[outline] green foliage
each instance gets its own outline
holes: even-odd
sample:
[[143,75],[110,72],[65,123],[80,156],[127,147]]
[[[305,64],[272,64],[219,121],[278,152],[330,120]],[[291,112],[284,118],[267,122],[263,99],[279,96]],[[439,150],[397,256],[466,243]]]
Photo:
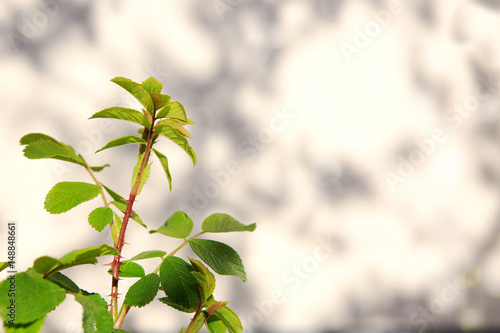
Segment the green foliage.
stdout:
[[[134,96],[145,109],[138,110],[117,106],[107,108],[93,114],[89,119],[107,118],[127,121],[139,126],[138,132],[142,136],[128,135],[111,140],[96,152],[125,145],[138,144],[137,163],[132,173],[130,190],[127,199],[100,182],[93,173],[105,170],[111,165],[91,166],[70,146],[42,133],[27,134],[20,139],[25,157],[32,159],[57,159],[78,165],[89,175],[93,183],[63,181],[54,185],[45,198],[44,207],[51,214],[63,213],[100,195],[103,206],[92,209],[88,216],[88,224],[100,233],[109,227],[113,243],[71,251],[60,258],[45,256],[38,257],[29,269],[0,282],[0,316],[3,320],[6,333],[39,333],[47,315],[63,301],[68,293],[83,307],[82,326],[85,332],[98,332],[127,333],[120,328],[131,307],[143,307],[154,301],[159,291],[163,294],[159,301],[182,312],[194,313],[184,332],[191,333],[198,332],[205,324],[210,333],[241,332],[241,323],[237,315],[227,307],[228,302],[215,300],[216,278],[212,271],[224,275],[233,275],[245,281],[246,277],[242,262],[236,251],[226,244],[206,239],[197,239],[201,234],[210,233],[254,231],[256,224],[244,225],[228,215],[219,213],[210,215],[203,221],[200,232],[192,235],[194,224],[192,219],[182,211],[175,212],[156,230],[149,230],[172,238],[166,240],[183,242],[168,253],[163,250],[145,250],[127,260],[122,260],[122,249],[125,244],[125,233],[130,219],[147,228],[133,208],[134,203],[149,178],[152,164],[150,157],[153,152],[158,159],[172,191],[172,177],[167,156],[155,148],[156,142],[164,137],[178,145],[189,157],[195,165],[198,159],[188,140],[191,136],[184,126],[195,124],[187,116],[184,106],[161,92],[163,84],[151,76],[140,84],[120,76],[111,80]],[[83,290],[62,271],[75,266],[90,264],[95,265],[101,256],[114,256],[109,264],[113,282],[109,302],[100,295]],[[159,267],[149,273],[136,261],[160,257]],[[188,244],[200,259],[188,258],[189,262],[175,255]],[[139,278],[125,293],[117,287],[122,278]],[[15,323],[9,322],[12,302],[15,302]],[[0,262],[0,272],[10,266],[10,262]],[[15,293],[10,289],[15,279]]]
[[126,200],[121,196],[103,184],[101,182],[101,184],[103,187],[107,192],[115,201],[120,202],[126,205]]
[[4,321],[8,321],[9,307],[11,304],[11,300],[15,300],[15,324],[27,324],[39,320],[51,311],[65,299],[65,291],[57,285],[43,278],[42,275],[31,269],[28,271],[16,274],[13,281],[15,281],[15,297],[6,297],[9,293],[11,280],[5,280],[0,283],[0,311],[0,316]]
[[226,333],[226,327],[224,323],[215,315],[214,316],[210,316],[207,321],[206,325],[209,333]]
[[20,144],[23,145],[29,145],[36,142],[41,141],[48,141],[54,143],[59,143],[57,140],[45,134],[39,133],[31,133],[24,136],[20,139]]
[[257,225],[254,223],[250,225],[244,225],[240,223],[230,216],[226,214],[216,213],[211,215],[205,219],[202,225],[202,230],[206,232],[217,233],[227,232],[246,231],[254,231]]
[[[113,82],[117,84],[126,90],[136,98],[146,109],[150,114],[153,114],[154,105],[151,97],[148,91],[142,86],[136,83],[129,79],[121,77],[118,77],[111,80]],[[150,86],[147,83],[146,86]]]
[[163,85],[158,80],[153,77],[151,77],[142,82],[141,86],[147,91],[151,93],[161,93],[162,87]]
[[95,172],[99,172],[106,168],[106,167],[110,167],[110,165],[108,164],[106,164],[102,166],[91,166],[90,169]]
[[172,256],[165,258],[161,265],[160,270],[161,289],[165,292],[166,296],[160,299],[160,301],[178,310],[185,312],[195,312],[198,306],[200,300],[198,284],[192,273],[193,268],[181,258]]
[[134,169],[132,180],[132,187],[133,187],[137,179],[140,170],[141,172],[140,181],[139,183],[139,187],[137,191],[137,195],[141,194],[142,188],[143,186],[148,179],[150,174],[151,163],[146,166],[145,168],[141,170],[142,163],[143,159],[143,155],[139,153],[138,160],[138,161]]
[[[123,261],[119,268],[119,277],[122,278],[135,278],[139,277],[140,278],[145,276],[145,272],[143,267],[140,265],[132,261]],[[108,273],[112,274],[112,268],[108,269]]]
[[96,153],[101,151],[107,149],[124,145],[133,144],[144,144],[147,142],[142,138],[138,137],[134,135],[128,135],[113,140],[109,142],[104,146],[98,150],[97,149]]
[[143,277],[130,287],[126,295],[125,299],[125,303],[131,306],[143,307],[151,302],[155,297],[158,291],[160,284],[160,278],[156,273],[151,273]]
[[242,262],[237,252],[229,246],[223,243],[217,241],[202,239],[194,239],[189,241],[189,244],[194,253],[200,257],[205,263],[217,273],[223,275],[232,275],[238,277],[244,282],[246,281],[246,276]]
[[89,333],[94,332],[98,333],[103,332],[111,332],[113,329],[113,319],[107,308],[107,304],[105,300],[98,294],[92,294],[88,295],[76,295],[75,300],[81,304],[83,308],[83,328],[85,333]]
[[87,183],[79,182],[59,182],[49,191],[45,199],[44,206],[47,212],[54,214],[59,214],[67,211],[86,201],[93,199],[99,195],[100,191],[99,186]]
[[227,305],[230,302],[228,302],[213,301],[208,304],[207,311],[210,315],[214,313],[214,312],[220,308],[221,308]]
[[235,312],[230,309],[229,307],[225,306],[215,311],[214,314],[218,319],[220,319],[230,333],[241,333],[242,331],[242,326],[241,322]]
[[71,293],[78,293],[80,292],[80,288],[69,278],[65,275],[59,272],[56,272],[56,273],[49,275],[46,279],[54,283],[60,287]]
[[8,262],[0,262],[0,272],[6,268],[9,267],[10,263]]
[[170,126],[166,125],[160,125],[155,128],[156,133],[160,134],[169,139],[183,149],[188,155],[191,159],[194,166],[197,161],[196,155],[193,149],[189,144],[187,140],[177,130]]
[[149,233],[160,233],[167,236],[177,238],[184,238],[188,237],[191,232],[193,228],[193,221],[185,213],[181,211],[177,211],[170,217],[167,220],[158,230],[153,230]]
[[166,254],[166,252],[165,251],[157,250],[153,250],[149,251],[145,251],[138,254],[129,259],[131,261],[141,260],[145,259],[156,258],[156,257],[163,258]]
[[4,329],[5,327],[5,333],[36,333],[40,332],[41,329],[45,320],[46,316],[42,316],[41,318],[35,321],[25,324],[5,324]]
[[59,142],[53,138],[47,135],[39,133],[31,133],[21,138],[20,143],[23,145],[27,145],[24,150],[25,157],[32,159],[37,159],[50,158],[57,159],[85,166],[87,165],[81,156],[77,156],[73,148],[61,142]]
[[187,333],[198,332],[203,326],[209,315],[206,311],[203,310],[193,318],[189,325],[186,329],[185,333]]
[[169,170],[168,161],[167,157],[160,152],[155,149],[153,149],[154,152],[160,161],[166,175],[168,181],[170,192],[172,189],[172,178]]
[[209,271],[207,267],[203,265],[200,261],[190,258],[189,259],[194,271],[192,273],[196,280],[197,280],[202,302],[204,304],[206,304],[209,298],[213,293],[215,289],[215,276]]
[[44,275],[45,277],[61,270],[84,264],[97,264],[97,257],[109,255],[115,255],[120,253],[115,248],[106,244],[102,244],[97,247],[91,247],[79,250],[75,250],[70,252],[59,259],[57,259],[47,256],[41,257],[35,260],[33,268],[39,273]]
[[140,112],[133,109],[126,108],[122,107],[111,107],[96,113],[88,119],[105,118],[116,119],[128,121],[144,126],[148,128],[151,127],[151,124],[147,118]]
[[157,117],[160,118],[164,117],[175,118],[183,122],[187,122],[187,117],[186,112],[182,104],[178,102],[171,102],[164,106],[158,113]]
[[113,217],[113,211],[108,207],[99,207],[95,209],[89,214],[88,220],[89,224],[95,229],[100,232],[112,221]]

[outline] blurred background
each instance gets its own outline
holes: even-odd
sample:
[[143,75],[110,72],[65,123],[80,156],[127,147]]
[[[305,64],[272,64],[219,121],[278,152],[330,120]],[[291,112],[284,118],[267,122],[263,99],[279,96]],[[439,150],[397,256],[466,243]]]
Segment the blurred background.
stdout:
[[[115,137],[134,133],[136,126],[116,120],[86,120],[97,111],[113,106],[139,108],[138,103],[110,80],[118,75],[140,82],[152,75],[163,83],[163,92],[182,103],[196,124],[189,128],[199,161],[195,168],[182,150],[168,142],[158,144],[168,156],[174,185],[171,194],[160,164],[153,165],[151,176],[134,208],[150,229],[157,229],[174,211],[183,210],[195,221],[195,231],[207,215],[221,211],[232,215],[244,224],[257,222],[256,232],[213,236],[238,250],[246,267],[248,282],[226,276],[218,278],[215,299],[227,300],[241,318],[245,331],[298,332],[352,331],[361,332],[409,332],[458,329],[469,330],[500,328],[500,249],[498,243],[500,228],[500,140],[499,121],[500,39],[500,0],[350,0],[310,0],[266,1],[234,0],[147,1],[5,0],[0,3],[0,90],[1,184],[0,239],[5,245],[8,220],[18,223],[18,271],[31,267],[34,259],[43,255],[59,257],[72,250],[110,242],[109,232],[98,233],[87,225],[87,214],[100,204],[95,199],[61,215],[50,215],[42,209],[45,195],[57,181],[92,181],[81,169],[55,160],[26,160],[18,139],[30,132],[43,132],[75,147],[92,165],[112,164],[98,175],[102,182],[127,197],[137,147],[129,146],[93,153]],[[176,332],[188,323],[190,315],[178,313],[157,301],[143,309],[132,309],[123,328],[130,332]],[[129,228],[124,255],[128,258],[144,250],[174,250],[178,243],[133,224]],[[70,297],[47,317],[43,332],[81,332],[81,306]],[[66,272],[81,288],[108,296],[111,285],[102,261],[94,267],[73,268]],[[120,283],[123,289],[136,281],[128,278]],[[151,271],[159,262],[143,262]],[[191,253],[186,249],[178,254],[184,258]]]

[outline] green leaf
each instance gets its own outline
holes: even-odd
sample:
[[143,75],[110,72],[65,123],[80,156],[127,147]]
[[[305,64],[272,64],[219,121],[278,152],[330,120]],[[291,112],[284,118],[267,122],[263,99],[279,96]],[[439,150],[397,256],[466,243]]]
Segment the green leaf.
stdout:
[[111,188],[106,187],[105,185],[101,183],[101,184],[111,197],[116,201],[121,202],[126,204],[126,200],[118,194],[110,189]]
[[76,295],[75,300],[81,304],[83,308],[83,328],[85,333],[96,332],[113,332],[113,320],[111,315],[108,311],[107,302],[98,294],[91,294],[89,295]]
[[104,168],[109,167],[111,166],[108,164],[106,164],[102,166],[91,166],[90,169],[95,172],[99,172],[103,170]]
[[200,289],[200,293],[204,302],[206,302],[213,293],[215,288],[216,281],[214,275],[209,271],[207,267],[203,265],[200,261],[190,258],[188,258],[194,270],[192,273],[195,277],[198,283]]
[[20,141],[22,145],[27,145],[24,149],[24,156],[30,159],[37,159],[50,158],[57,159],[81,165],[86,166],[85,162],[81,157],[77,155],[72,147],[56,140],[49,136],[39,133],[32,133],[23,137]]
[[141,85],[141,87],[145,89],[146,91],[154,93],[161,93],[162,87],[163,86],[162,83],[155,78],[153,77],[149,77],[149,78],[143,81]]
[[114,225],[111,229],[111,233],[113,238],[114,244],[116,244],[118,240],[119,235],[122,225],[122,221],[120,217],[114,212],[114,219],[115,217]]
[[[120,264],[119,273],[119,277],[126,278],[134,278],[139,277],[141,278],[145,276],[145,272],[143,267],[140,265],[134,262],[130,261],[125,261]],[[109,274],[112,274],[112,269],[111,267],[108,271]]]
[[110,204],[114,205],[120,212],[125,213],[127,208],[127,204],[126,202],[118,201],[111,201]]
[[45,134],[39,133],[31,133],[24,136],[20,139],[20,144],[23,145],[28,145],[35,142],[40,141],[51,141],[54,143],[59,143],[57,140]]
[[235,250],[229,246],[223,243],[211,240],[201,239],[193,239],[189,241],[191,249],[211,268],[217,273],[221,275],[232,275],[238,277],[244,282],[246,281],[246,276],[242,262],[239,256]]
[[95,229],[100,232],[108,225],[109,225],[113,218],[113,210],[108,207],[98,207],[91,212],[88,217],[88,221],[91,226]]
[[97,149],[96,153],[109,148],[125,145],[132,144],[146,144],[146,141],[143,139],[134,135],[128,135],[113,140],[109,142],[104,146],[98,150]]
[[6,268],[10,266],[10,262],[0,262],[0,272],[4,270]]
[[47,212],[54,214],[59,214],[67,211],[86,201],[93,199],[99,195],[100,191],[99,186],[92,184],[80,182],[59,182],[50,190],[45,199],[44,206]]
[[48,256],[44,256],[37,258],[34,262],[34,266],[33,266],[36,271],[41,274],[45,274],[51,271],[57,267],[61,265],[61,264],[58,259]]
[[156,123],[156,126],[170,126],[174,128],[185,125],[189,124],[189,122],[185,121],[175,118],[165,118]]
[[188,155],[191,159],[195,166],[197,160],[195,152],[184,137],[176,131],[173,127],[164,125],[160,125],[155,127],[154,131],[164,136],[172,141],[184,150]]
[[176,118],[181,120],[185,122],[187,122],[187,117],[186,112],[183,106],[180,102],[171,102],[167,104],[166,104],[163,109],[160,110],[157,115],[157,118],[167,117],[172,118]]
[[172,189],[172,178],[169,169],[168,165],[168,161],[167,157],[160,152],[155,149],[153,149],[154,152],[160,161],[165,173],[168,180],[170,192]]
[[118,250],[113,247],[106,244],[102,244],[97,247],[90,247],[78,250],[75,250],[70,252],[59,259],[60,262],[65,265],[70,265],[72,266],[79,265],[79,262],[90,259],[94,259],[97,257],[109,255],[117,255],[119,254]]
[[[141,194],[142,188],[143,186],[148,179],[150,174],[151,163],[144,168],[142,172],[138,190],[137,195]],[[138,174],[139,171],[142,164],[144,154],[139,154],[138,156],[138,160],[136,165],[134,168],[132,180],[132,187],[134,187]]]
[[232,217],[226,214],[216,213],[211,215],[205,219],[202,225],[202,230],[206,232],[216,233],[227,232],[250,231],[254,231],[256,227],[255,223],[249,225],[245,225],[240,223]]
[[226,302],[217,301],[213,301],[213,302],[209,304],[206,310],[208,313],[210,315],[218,309],[223,307],[227,305],[230,302],[224,301]]
[[[15,304],[15,320],[16,324],[25,324],[33,322],[44,317],[47,313],[51,311],[65,299],[66,294],[64,290],[55,284],[42,278],[40,274],[36,273],[32,268],[27,271],[17,274],[11,280],[7,279],[0,283],[0,311],[0,316],[6,321],[10,320],[8,316],[9,312],[8,306]],[[11,281],[15,283],[15,296],[8,297],[11,284]],[[13,299],[15,303],[10,303]]]
[[120,253],[115,248],[106,244],[102,244],[97,247],[91,247],[72,251],[58,259],[46,256],[41,257],[35,260],[34,265],[34,269],[39,273],[47,276],[63,269],[84,264],[93,264],[97,263],[97,257],[108,255],[116,255]]
[[39,319],[33,322],[25,324],[16,324],[12,325],[7,322],[4,323],[5,333],[39,333],[41,330],[46,316],[44,316]]
[[209,317],[206,323],[206,327],[207,327],[209,333],[226,333],[226,327],[222,321],[216,316],[215,315]]
[[78,293],[80,292],[80,288],[69,278],[65,275],[59,272],[55,272],[57,273],[52,274],[45,279],[48,280],[56,284],[60,287],[66,290],[74,293]]
[[138,215],[134,215],[136,216],[131,217],[131,219],[143,227],[147,229],[147,225],[142,221]]
[[136,98],[146,109],[150,114],[153,114],[154,108],[153,102],[149,93],[144,87],[133,81],[129,79],[121,77],[117,77],[111,80],[111,81],[119,85],[126,90]]
[[157,232],[170,237],[185,239],[191,232],[193,228],[193,222],[189,216],[185,213],[181,211],[177,211],[168,218],[164,225],[157,230],[152,230],[148,232],[153,233],[157,233]]
[[128,121],[150,128],[151,124],[147,118],[140,112],[136,110],[128,108],[120,107],[111,107],[98,112],[91,116],[89,119],[104,118],[116,119]]
[[143,277],[131,286],[128,291],[125,298],[125,303],[126,303],[132,306],[142,307],[150,303],[155,297],[158,291],[160,283],[160,278],[156,273],[152,273]]
[[177,126],[173,128],[180,134],[185,137],[190,138],[191,138],[190,133],[182,126]]
[[195,278],[192,274],[192,267],[180,258],[172,256],[165,258],[160,267],[160,272],[161,288],[165,293],[167,297],[161,298],[160,301],[181,311],[190,313],[196,311],[200,300],[198,284]]
[[214,315],[223,322],[227,329],[230,333],[241,333],[242,331],[242,327],[241,322],[238,316],[229,307],[225,306],[214,312]]
[[165,105],[169,103],[171,97],[170,96],[158,93],[150,92],[150,95],[153,101],[155,111],[156,110],[162,109]]
[[167,254],[165,251],[157,250],[153,250],[149,251],[146,251],[142,252],[135,256],[134,256],[127,261],[134,261],[146,259],[153,258],[157,257],[162,258]]

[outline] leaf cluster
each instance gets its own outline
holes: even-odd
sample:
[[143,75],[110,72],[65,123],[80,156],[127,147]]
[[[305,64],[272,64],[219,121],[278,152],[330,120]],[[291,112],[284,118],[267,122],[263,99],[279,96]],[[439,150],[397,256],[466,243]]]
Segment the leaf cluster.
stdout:
[[[82,326],[85,332],[124,332],[120,326],[131,307],[145,307],[158,297],[159,301],[176,310],[195,314],[183,332],[198,332],[205,324],[210,332],[225,332],[238,333],[242,331],[241,323],[237,315],[227,306],[228,302],[215,300],[214,295],[216,280],[214,273],[234,276],[246,282],[246,275],[241,258],[231,246],[218,241],[199,237],[206,234],[249,231],[255,231],[255,223],[246,226],[227,214],[218,213],[208,216],[202,223],[200,232],[193,234],[194,222],[185,212],[177,211],[167,218],[163,225],[148,233],[183,241],[173,251],[155,250],[144,251],[126,260],[122,260],[121,253],[126,226],[129,218],[148,228],[132,208],[134,201],[149,178],[152,164],[149,160],[151,153],[156,156],[166,176],[171,191],[172,181],[167,156],[153,147],[160,137],[167,138],[181,148],[196,165],[197,157],[188,140],[191,136],[184,126],[195,124],[187,116],[182,104],[161,93],[162,83],[151,77],[139,84],[121,76],[111,80],[134,96],[144,106],[141,111],[122,107],[111,107],[95,113],[90,119],[106,118],[131,122],[140,126],[136,135],[127,135],[110,141],[95,152],[126,145],[139,145],[137,163],[132,173],[129,200],[125,198],[97,180],[95,173],[102,171],[110,165],[92,166],[72,147],[43,133],[31,133],[22,137],[20,142],[24,147],[24,156],[30,159],[55,159],[79,165],[89,174],[93,182],[62,181],[54,185],[47,194],[44,203],[45,210],[52,214],[64,213],[85,202],[101,197],[103,205],[93,209],[88,216],[88,224],[100,233],[108,227],[114,240],[112,245],[102,244],[98,246],[74,250],[59,258],[44,256],[37,258],[29,269],[0,282],[0,295],[11,295],[0,299],[0,316],[3,320],[6,332],[20,332],[35,333],[40,331],[47,314],[56,308],[70,294],[83,307]],[[111,309],[101,295],[83,290],[62,271],[80,265],[95,265],[102,256],[114,256],[108,273],[112,275],[113,285],[123,278],[137,279],[125,294],[119,314],[117,310],[117,294],[111,296]],[[156,269],[148,273],[139,262],[149,259],[160,260]],[[198,258],[180,258],[176,253],[188,245]],[[0,262],[0,272],[9,266],[9,262]],[[15,302],[15,321],[12,317],[11,304]],[[17,288],[12,291],[12,280]]]

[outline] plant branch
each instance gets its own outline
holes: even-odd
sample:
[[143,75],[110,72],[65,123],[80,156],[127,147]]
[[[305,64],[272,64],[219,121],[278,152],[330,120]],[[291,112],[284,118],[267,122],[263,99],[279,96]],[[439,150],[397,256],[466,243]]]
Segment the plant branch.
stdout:
[[114,323],[115,328],[120,328],[122,325],[127,314],[131,307],[130,305],[124,303],[121,308],[115,324]]
[[[186,245],[190,242],[189,241],[205,233],[205,231],[202,231],[189,238],[184,240],[184,242],[173,251],[166,256],[167,257],[172,256],[180,250]],[[154,273],[158,273],[160,269],[161,265],[161,262],[160,265],[152,272]],[[162,257],[162,261],[163,263],[163,259]]]
[[[187,327],[185,333],[191,333],[191,332],[196,321],[202,310],[203,306],[203,302],[204,301],[200,300],[199,304],[194,316],[193,317]],[[195,328],[195,332],[199,331],[200,330]],[[200,327],[205,323],[206,319],[206,317],[203,323]]]
[[109,204],[105,196],[104,191],[102,184],[98,181],[94,174],[92,170],[89,166],[85,166],[85,168],[92,178],[97,186],[99,186],[100,190],[100,194],[101,196],[105,207],[108,208],[109,206]]
[[114,256],[112,264],[112,272],[111,303],[110,313],[111,313],[115,321],[114,328],[120,329],[128,310],[124,313],[122,321],[118,323],[118,291],[119,271],[121,254],[124,243],[125,234],[128,222],[132,214],[132,208],[139,190],[142,175],[147,165],[153,142],[153,137],[152,137],[154,125],[154,119],[149,131],[148,138],[141,164],[138,171],[136,179],[132,187],[127,203],[127,207],[123,218],[119,236],[115,248],[118,250],[119,254]]
[[185,239],[183,243],[173,251],[167,255],[167,257],[170,256],[174,255],[176,253],[186,245],[191,240],[205,233],[205,231],[202,231],[197,234],[187,239]]
[[[97,186],[99,186],[100,190],[100,194],[102,198],[105,207],[109,209],[109,203],[106,198],[103,187],[102,183],[98,181],[93,172],[91,168],[87,165],[85,168],[92,178]],[[118,234],[118,231],[117,224],[114,218],[113,218],[111,222],[111,224],[110,228],[114,229],[116,234]],[[116,243],[113,245],[116,246]]]

